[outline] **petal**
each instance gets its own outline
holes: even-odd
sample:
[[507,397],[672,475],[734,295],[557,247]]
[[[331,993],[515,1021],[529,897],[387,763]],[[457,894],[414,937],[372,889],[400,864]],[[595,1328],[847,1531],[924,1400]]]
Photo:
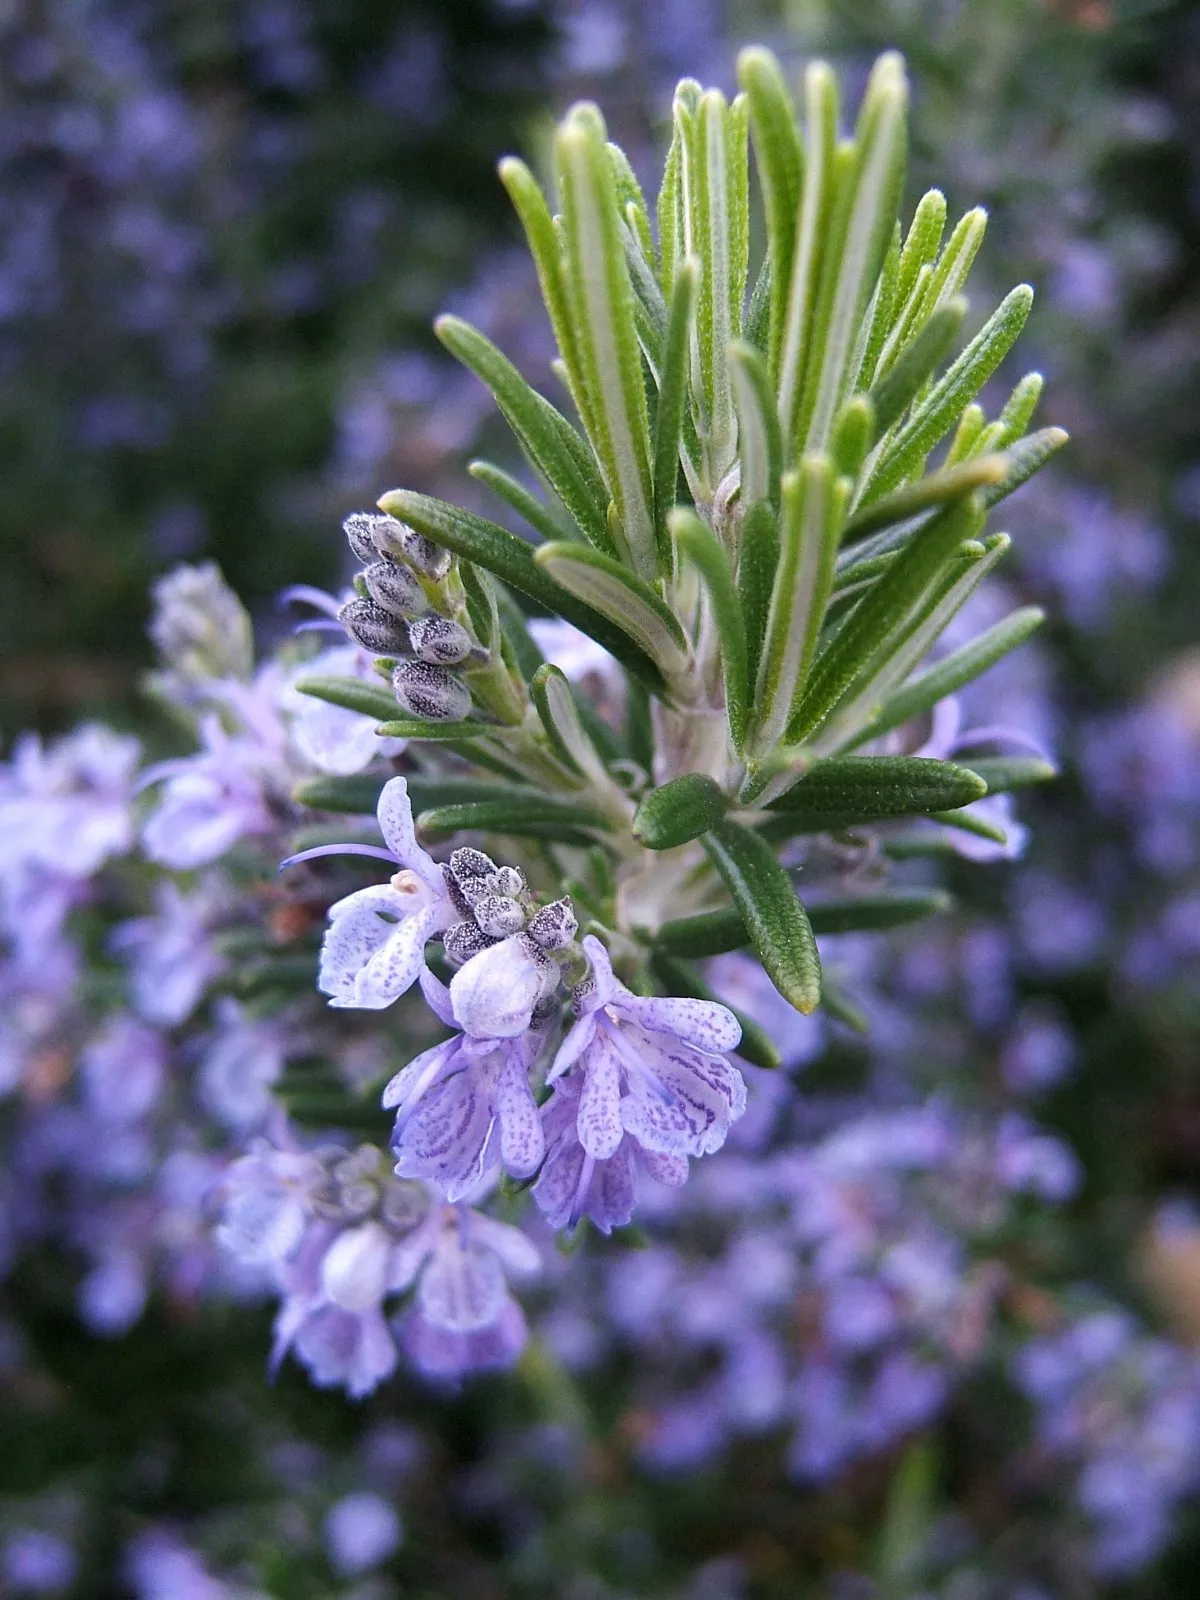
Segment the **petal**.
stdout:
[[456,1332],[485,1327],[494,1321],[509,1295],[499,1258],[491,1251],[461,1247],[456,1226],[445,1231],[432,1259],[421,1279],[418,1289],[418,1307],[429,1321]]
[[597,1030],[597,1021],[594,1014],[589,1014],[576,1021],[557,1052],[546,1082],[552,1084],[563,1076],[591,1044]]
[[417,842],[410,800],[408,796],[406,778],[399,776],[390,779],[381,792],[377,812],[380,828],[385,841],[401,863],[412,870],[428,885],[444,894],[444,882],[440,868]]
[[587,1214],[600,1231],[607,1235],[613,1228],[627,1225],[632,1219],[635,1200],[634,1172],[631,1141],[626,1139],[611,1159],[598,1163],[590,1186],[586,1204]]
[[443,1067],[451,1062],[459,1047],[459,1038],[441,1042],[420,1054],[397,1072],[384,1088],[380,1102],[384,1109],[400,1109],[401,1113],[417,1100]]
[[424,964],[424,951],[437,917],[438,907],[431,906],[415,913],[393,928],[390,937],[355,977],[353,999],[333,1003],[369,1009],[383,1009],[390,1005],[411,987]]
[[621,1110],[621,1076],[618,1058],[610,1046],[607,1033],[603,1031],[583,1068],[585,1076],[580,1097],[577,1125],[579,1139],[586,1153],[598,1160],[606,1159],[614,1154],[620,1144],[623,1133]]
[[557,1230],[566,1227],[570,1219],[585,1154],[577,1138],[558,1141],[548,1154],[532,1191],[533,1198],[549,1225]]
[[483,1038],[511,1038],[523,1033],[529,1028],[532,1012],[542,993],[542,968],[529,953],[520,935],[515,935],[475,955],[453,975],[450,990],[455,1018],[466,1033]]
[[321,1268],[321,1285],[330,1301],[350,1312],[363,1312],[380,1305],[386,1291],[386,1280],[391,1245],[388,1233],[379,1223],[372,1221],[343,1231],[326,1253]]
[[669,1187],[681,1187],[687,1180],[689,1173],[689,1162],[686,1156],[653,1151],[642,1148],[640,1154],[642,1164],[646,1172],[654,1181]]
[[470,1237],[474,1245],[488,1249],[496,1255],[507,1273],[519,1277],[531,1277],[540,1273],[542,1264],[540,1252],[524,1232],[518,1227],[500,1221],[472,1210],[469,1221]]
[[628,1072],[628,1095],[620,1102],[625,1129],[647,1149],[682,1155],[703,1155],[721,1148],[731,1123],[744,1112],[745,1090],[741,1075],[725,1061],[680,1047],[669,1052],[656,1047],[647,1034],[635,1043],[623,1030],[617,1037],[617,1045],[626,1061],[641,1062],[646,1070]]
[[476,1074],[461,1070],[430,1089],[404,1126],[396,1146],[396,1176],[418,1178],[438,1184],[448,1200],[456,1200],[476,1186],[483,1172],[486,1148],[493,1121],[493,1110]]
[[532,1175],[541,1163],[545,1152],[544,1130],[530,1086],[527,1072],[514,1052],[504,1065],[496,1085],[494,1104],[500,1127],[500,1144],[502,1165],[513,1178],[523,1179]]
[[633,995],[626,991],[614,1001],[614,1010],[645,1028],[713,1054],[718,1054],[736,1047],[741,1038],[741,1027],[733,1013],[717,1002],[675,997],[646,998]]
[[615,979],[608,950],[596,936],[588,934],[584,937],[582,944],[591,966],[595,987],[594,995],[590,997],[589,1010],[605,1004],[620,987]]
[[447,1027],[456,1027],[449,988],[438,979],[428,968],[424,967],[421,972],[419,980],[422,993],[427,1003],[438,1019]]
[[386,1321],[378,1309],[357,1315],[329,1305],[313,1313],[300,1327],[295,1336],[295,1352],[308,1369],[313,1380],[319,1386],[343,1386],[352,1398],[362,1398],[392,1373],[397,1363],[397,1350]]
[[396,930],[396,923],[384,919],[380,912],[399,915],[398,897],[388,885],[379,885],[349,895],[330,908],[328,925],[322,945],[317,988],[331,997],[334,1004],[355,1005],[355,981],[360,971],[387,942]]

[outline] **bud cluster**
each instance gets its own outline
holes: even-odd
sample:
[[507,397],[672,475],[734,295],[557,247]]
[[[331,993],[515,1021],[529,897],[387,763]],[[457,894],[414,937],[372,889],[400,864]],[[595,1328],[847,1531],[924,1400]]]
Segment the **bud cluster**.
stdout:
[[485,663],[488,655],[465,623],[465,611],[450,594],[451,554],[390,515],[364,512],[351,514],[342,525],[353,553],[365,566],[355,579],[356,596],[340,608],[339,620],[353,638],[374,656],[399,657],[390,676],[399,705],[411,716],[428,721],[462,720],[471,712],[471,692],[452,668]]
[[429,1208],[429,1197],[421,1185],[396,1181],[377,1146],[363,1143],[351,1152],[338,1145],[322,1146],[311,1154],[322,1170],[307,1197],[312,1210],[322,1220],[347,1226],[377,1218],[398,1233],[405,1233],[422,1220]]
[[483,851],[469,846],[454,850],[443,870],[449,895],[462,919],[445,930],[443,939],[447,960],[458,968],[481,952],[508,939],[515,939],[541,974],[544,988],[534,1019],[535,1023],[550,1010],[562,976],[558,955],[570,949],[579,925],[569,896],[539,907],[528,891],[524,875],[517,867],[499,866]]

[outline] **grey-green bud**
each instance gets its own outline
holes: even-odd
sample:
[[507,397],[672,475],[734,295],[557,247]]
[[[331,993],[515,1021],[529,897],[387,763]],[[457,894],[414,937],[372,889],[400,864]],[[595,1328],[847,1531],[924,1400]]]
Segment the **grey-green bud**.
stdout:
[[366,650],[377,655],[393,655],[403,652],[407,646],[407,637],[402,623],[372,600],[357,598],[347,602],[339,610],[338,619],[355,640]]
[[376,603],[392,615],[401,619],[418,618],[428,607],[428,601],[416,577],[407,567],[388,560],[377,560],[367,567],[362,575],[369,593]]
[[473,651],[473,641],[467,631],[457,622],[438,615],[419,616],[409,627],[409,641],[414,654],[421,660],[433,664],[448,666],[463,662]]
[[449,572],[452,561],[451,553],[395,518],[381,516],[378,523],[386,525],[375,530],[377,546],[381,553],[394,555],[406,561],[425,576],[438,582]]
[[528,934],[540,948],[547,951],[563,949],[570,945],[578,929],[578,923],[571,900],[566,896],[538,910],[528,924]]
[[460,966],[477,954],[491,946],[495,941],[482,931],[475,922],[465,920],[449,927],[443,935],[443,942],[447,958],[453,965]]
[[393,670],[392,687],[401,706],[416,718],[429,721],[455,721],[465,719],[471,710],[471,694],[463,683],[444,668],[420,661],[405,661]]
[[378,512],[355,512],[345,519],[342,526],[351,548],[356,557],[365,564],[379,560],[384,548],[380,542],[381,536],[386,533],[389,523],[398,526],[394,518]]
[[506,896],[486,894],[475,903],[474,910],[475,921],[485,934],[498,939],[507,937],[520,931],[525,925],[525,916],[518,902]]

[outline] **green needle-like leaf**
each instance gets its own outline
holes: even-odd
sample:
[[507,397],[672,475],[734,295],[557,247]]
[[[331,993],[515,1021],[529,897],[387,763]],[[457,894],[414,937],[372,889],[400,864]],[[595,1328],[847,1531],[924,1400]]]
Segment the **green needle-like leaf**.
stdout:
[[764,969],[774,985],[795,1009],[807,1015],[816,1009],[821,995],[821,962],[810,923],[787,875],[768,842],[750,830],[726,821],[713,830],[705,840],[706,849],[725,882]]
[[440,316],[434,330],[447,349],[488,387],[529,459],[592,543],[604,550],[612,549],[606,521],[607,495],[587,448],[567,420],[526,382],[517,370],[485,336],[457,317]]
[[655,527],[662,570],[671,571],[670,541],[667,530],[667,516],[676,503],[688,379],[690,327],[699,273],[698,263],[690,258],[680,263],[672,291],[668,325],[659,377],[659,393],[655,429],[654,486]]
[[376,733],[382,737],[398,738],[407,740],[446,743],[483,738],[501,731],[498,725],[472,721],[424,721],[410,718],[385,721],[377,726]]
[[907,343],[890,369],[870,390],[870,397],[875,410],[877,431],[882,434],[899,418],[947,353],[966,315],[967,303],[963,297],[956,297],[933,313],[913,339]]
[[775,816],[764,827],[772,837],[836,830],[865,823],[955,809],[987,794],[987,784],[966,766],[919,757],[850,757],[837,757],[818,763],[807,775],[767,807]]
[[418,830],[427,837],[441,837],[460,831],[473,831],[545,838],[576,845],[593,843],[592,834],[606,832],[608,824],[600,813],[584,804],[519,793],[490,800],[443,805],[422,811],[417,818]]
[[583,725],[570,683],[561,669],[551,664],[543,664],[530,680],[530,691],[548,738],[558,757],[571,771],[591,777],[603,777],[603,767],[593,743]]
[[763,643],[766,633],[770,602],[779,556],[778,518],[775,509],[764,499],[749,506],[744,515],[737,578],[746,639],[748,680],[753,683],[757,680]]
[[565,527],[556,517],[554,510],[539,499],[510,474],[489,461],[477,460],[469,463],[467,469],[472,477],[486,485],[502,500],[513,509],[545,540],[558,540],[576,536],[574,529]]
[[796,219],[799,212],[803,157],[792,100],[780,65],[772,53],[757,46],[742,50],[737,63],[739,84],[747,95],[756,164],[763,196],[771,274],[767,349],[770,371],[776,374],[796,237]]
[[731,346],[729,353],[739,427],[739,451],[741,462],[741,493],[743,504],[748,506],[767,499],[778,509],[783,452],[775,399],[766,364],[760,352],[752,346],[738,341]]
[[986,782],[989,794],[1011,792],[1055,779],[1059,770],[1050,762],[1037,756],[1011,757],[985,757],[969,759],[969,768]]
[[746,636],[739,597],[728,555],[710,528],[691,512],[680,508],[671,514],[670,531],[682,555],[696,566],[704,583],[720,642],[726,709],[731,737],[735,750],[740,753],[743,748],[749,712],[749,682]]
[[373,814],[376,810],[380,793],[387,779],[386,775],[355,774],[343,776],[331,776],[302,780],[293,788],[292,797],[297,803],[317,809],[358,815]]
[[637,809],[632,824],[634,837],[648,849],[658,851],[672,849],[700,836],[721,822],[727,808],[727,799],[713,779],[703,774],[686,774],[645,794]]
[[299,692],[329,703],[379,720],[393,718],[400,709],[395,697],[382,683],[375,685],[356,679],[314,675],[298,679],[294,686]]
[[604,616],[630,638],[667,673],[678,673],[686,667],[688,642],[677,619],[652,587],[614,560],[581,545],[561,542],[541,545],[534,555],[535,564],[565,590]]
[[[805,909],[814,935],[830,935],[862,931],[882,931],[945,912],[952,903],[950,896],[939,890],[886,893],[806,902]],[[670,953],[691,959],[699,959],[742,948],[751,941],[739,911],[730,907],[664,923],[653,936],[656,946]]]
[[993,454],[971,460],[921,478],[866,506],[848,519],[843,530],[843,543],[848,544],[887,527],[903,523],[925,512],[961,498],[976,489],[993,490],[1005,484],[1012,467],[1009,456]]

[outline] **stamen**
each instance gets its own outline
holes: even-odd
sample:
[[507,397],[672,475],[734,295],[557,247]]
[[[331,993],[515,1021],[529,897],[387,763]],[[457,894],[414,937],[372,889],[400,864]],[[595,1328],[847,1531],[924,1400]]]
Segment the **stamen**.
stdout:
[[279,865],[280,871],[292,865],[323,857],[342,854],[364,856],[396,863],[398,858],[386,848],[362,844],[330,844],[310,848],[285,858]]

